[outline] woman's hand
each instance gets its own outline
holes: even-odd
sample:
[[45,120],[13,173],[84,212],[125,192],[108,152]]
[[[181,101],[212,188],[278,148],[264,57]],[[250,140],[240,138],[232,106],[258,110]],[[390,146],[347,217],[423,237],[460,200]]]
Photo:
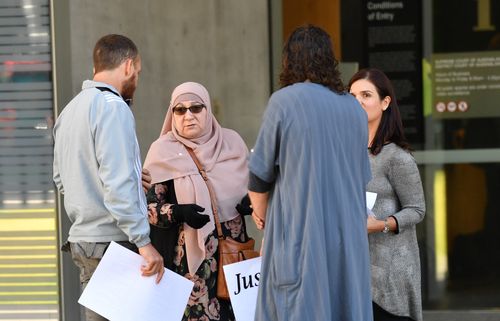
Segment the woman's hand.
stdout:
[[370,215],[369,215],[367,219],[367,228],[368,234],[377,232],[381,232],[384,228],[384,222],[376,219],[374,216]]
[[142,186],[145,193],[147,193],[147,192],[152,186],[151,184],[152,178],[149,171],[145,168],[143,168],[142,171]]
[[204,208],[198,205],[194,204],[176,204],[170,206],[174,220],[179,223],[183,223],[184,222],[194,229],[199,229],[203,227],[207,223],[210,221],[210,216],[203,214],[199,214],[205,210]]
[[253,212],[252,206],[248,194],[246,194],[242,199],[239,204],[236,205],[236,209],[240,215],[244,216],[249,215],[251,215]]
[[[367,219],[367,226],[368,234],[377,232],[381,232],[384,230],[386,222],[382,220],[377,220],[374,216],[370,215],[369,215]],[[386,218],[387,224],[389,231],[393,232],[398,230],[397,222],[395,218],[392,216],[390,216]]]

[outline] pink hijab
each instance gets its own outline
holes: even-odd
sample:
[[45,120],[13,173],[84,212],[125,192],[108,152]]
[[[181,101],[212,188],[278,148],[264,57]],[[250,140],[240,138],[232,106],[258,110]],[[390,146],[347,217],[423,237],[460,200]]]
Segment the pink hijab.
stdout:
[[[150,172],[152,177],[152,183],[162,182],[173,179],[176,197],[179,204],[186,204],[195,203],[205,208],[204,214],[210,215],[210,222],[200,229],[196,230],[184,224],[186,251],[189,272],[194,275],[206,256],[205,249],[205,242],[208,235],[214,231],[215,226],[208,189],[184,145],[192,148],[195,154],[205,169],[215,192],[218,205],[220,222],[225,222],[238,216],[235,206],[247,192],[248,176],[247,156],[249,151],[242,139],[235,131],[221,127],[213,115],[208,91],[200,84],[192,82],[185,82],[174,89],[160,136],[150,147],[144,165]],[[174,125],[172,107],[183,101],[196,101],[204,104],[207,109],[205,127],[200,136],[194,139],[188,139],[180,136]]]

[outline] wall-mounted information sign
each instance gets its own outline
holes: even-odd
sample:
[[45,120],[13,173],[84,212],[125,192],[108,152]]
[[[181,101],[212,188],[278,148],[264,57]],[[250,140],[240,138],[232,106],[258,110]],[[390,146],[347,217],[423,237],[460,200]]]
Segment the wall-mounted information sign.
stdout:
[[422,1],[388,0],[380,1],[364,0],[365,26],[365,36],[366,52],[364,65],[381,69],[388,75],[394,85],[407,137],[412,144],[423,143],[422,81],[422,38],[421,34],[422,18]]
[[440,54],[434,54],[432,58],[433,110],[433,116],[437,118],[463,118],[496,117],[500,117],[500,51],[485,51],[481,52],[454,53]]

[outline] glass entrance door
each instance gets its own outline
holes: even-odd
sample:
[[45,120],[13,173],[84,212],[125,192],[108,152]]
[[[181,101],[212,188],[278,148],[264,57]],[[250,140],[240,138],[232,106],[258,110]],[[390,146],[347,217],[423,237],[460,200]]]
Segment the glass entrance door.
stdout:
[[425,149],[415,153],[424,177],[428,208],[426,222],[421,230],[424,283],[424,308],[428,310],[432,320],[445,312],[449,320],[489,320],[494,317],[499,318],[500,298],[500,211],[496,203],[500,191],[500,2],[495,0],[427,0],[426,4],[424,36],[425,57],[424,62],[424,85]]

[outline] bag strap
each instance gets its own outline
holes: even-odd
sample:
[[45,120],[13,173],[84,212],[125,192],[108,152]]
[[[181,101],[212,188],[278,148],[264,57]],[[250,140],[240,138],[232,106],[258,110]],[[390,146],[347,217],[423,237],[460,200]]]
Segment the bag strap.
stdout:
[[218,213],[217,204],[214,191],[205,170],[199,161],[194,152],[190,147],[186,146],[185,147],[193,160],[198,169],[199,172],[207,186],[209,193],[211,201],[211,205],[214,216],[215,221],[219,240],[222,239],[226,239],[223,235]]

